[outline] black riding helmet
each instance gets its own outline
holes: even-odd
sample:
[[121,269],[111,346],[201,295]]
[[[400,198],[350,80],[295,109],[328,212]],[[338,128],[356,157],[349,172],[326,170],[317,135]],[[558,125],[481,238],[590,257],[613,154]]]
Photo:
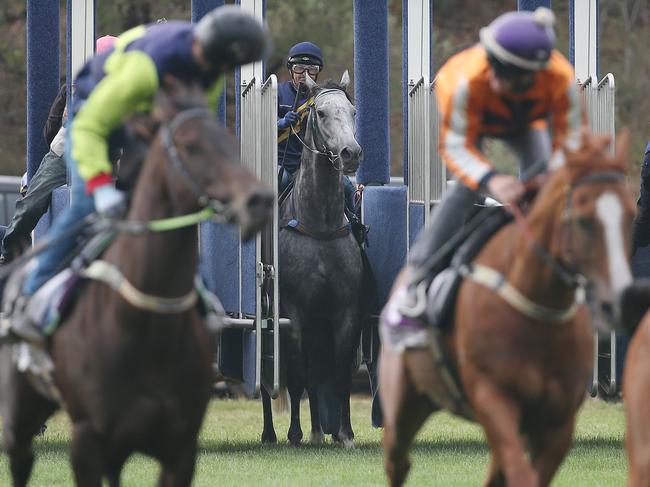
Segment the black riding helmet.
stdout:
[[270,43],[265,26],[252,15],[233,5],[226,5],[214,9],[205,15],[196,25],[194,32],[194,36],[201,46],[206,60],[215,68],[224,65],[233,67],[264,59],[270,49]]

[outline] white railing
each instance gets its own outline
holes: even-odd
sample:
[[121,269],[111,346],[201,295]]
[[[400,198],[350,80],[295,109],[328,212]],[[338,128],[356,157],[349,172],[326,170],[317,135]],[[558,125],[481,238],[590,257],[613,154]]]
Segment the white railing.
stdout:
[[[612,136],[612,142],[609,149],[614,152],[615,130],[615,80],[613,74],[609,73],[599,81],[590,77],[583,82],[579,84],[587,112],[588,123],[593,133],[606,134]],[[591,396],[596,396],[599,392],[599,387],[603,394],[610,397],[615,396],[618,392],[619,387],[616,368],[616,334],[612,331],[608,337],[600,335],[596,332],[594,336],[594,357],[592,383],[590,389]],[[609,362],[609,371],[599,373],[599,363],[602,358]],[[599,380],[606,375],[610,376],[606,382]]]
[[[609,73],[598,82],[590,77],[584,83],[580,84],[582,94],[586,107],[589,124],[591,129],[594,133],[611,135],[613,141],[615,136],[615,80],[613,74]],[[614,151],[614,143],[610,146]]]
[[410,88],[408,104],[408,199],[410,203],[428,204],[425,208],[425,225],[428,224],[431,205],[441,200],[444,195],[446,184],[446,170],[440,158],[438,151],[438,113],[434,88],[425,75]]

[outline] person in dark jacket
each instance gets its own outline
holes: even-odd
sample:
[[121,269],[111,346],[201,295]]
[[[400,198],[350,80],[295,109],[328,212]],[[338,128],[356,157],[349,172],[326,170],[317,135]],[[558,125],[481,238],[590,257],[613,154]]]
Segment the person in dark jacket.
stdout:
[[66,82],[61,87],[51,107],[45,124],[43,128],[43,134],[48,147],[51,145],[54,138],[61,127],[63,122],[64,113],[66,105],[67,93]]
[[[318,81],[318,76],[324,65],[322,51],[315,43],[305,41],[294,45],[289,51],[287,65],[291,75],[291,79],[278,85],[278,142],[279,190],[280,194],[286,189],[300,164],[303,147],[298,135],[302,138],[304,134],[304,128],[309,111],[308,107],[307,90],[304,84],[305,76],[309,75],[314,81]],[[347,209],[354,213],[354,186],[348,177],[343,177]]]
[[[66,131],[65,124],[67,117],[66,92],[66,85],[64,82],[50,109],[48,117],[43,129],[43,134],[49,148],[27,186],[22,198],[17,200],[15,212],[11,221],[5,232],[0,245],[0,265],[10,262],[21,252],[31,244],[30,234],[49,207],[52,192],[57,188],[66,184],[67,178],[64,154]],[[108,35],[97,39],[96,44],[96,55],[113,47],[116,37]]]
[[646,147],[642,164],[640,182],[640,191],[639,198],[637,202],[638,214],[634,224],[634,233],[633,237],[635,250],[638,248],[650,245],[650,140]]

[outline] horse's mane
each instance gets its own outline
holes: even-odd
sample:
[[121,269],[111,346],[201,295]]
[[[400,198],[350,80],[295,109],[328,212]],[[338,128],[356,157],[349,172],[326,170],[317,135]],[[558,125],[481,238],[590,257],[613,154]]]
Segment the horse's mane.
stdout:
[[580,147],[575,150],[564,147],[565,163],[549,175],[548,179],[542,187],[531,211],[531,221],[542,215],[549,215],[555,213],[552,209],[565,205],[568,189],[583,177],[595,172],[625,172],[627,148],[630,139],[625,132],[618,142],[620,147],[616,154],[610,152],[611,136],[593,134],[585,129],[581,135]]

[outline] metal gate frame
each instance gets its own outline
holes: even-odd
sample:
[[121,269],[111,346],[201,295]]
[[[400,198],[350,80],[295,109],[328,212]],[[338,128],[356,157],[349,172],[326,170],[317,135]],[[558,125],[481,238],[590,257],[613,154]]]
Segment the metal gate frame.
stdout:
[[[225,327],[253,331],[255,335],[254,380],[253,396],[258,398],[264,377],[270,376],[267,387],[272,398],[277,398],[280,388],[280,334],[275,331],[291,323],[288,319],[281,319],[279,315],[279,285],[277,276],[279,258],[278,243],[279,221],[277,164],[277,78],[272,74],[263,85],[254,77],[248,82],[242,81],[240,98],[241,102],[240,147],[242,164],[258,177],[273,188],[274,197],[273,224],[255,236],[255,312],[254,317],[227,318]],[[242,290],[242,272],[239,276],[239,285]],[[265,365],[270,362],[270,371]],[[271,341],[271,347],[264,346]]]
[[[595,133],[611,135],[612,141],[610,149],[614,154],[615,148],[615,79],[612,73],[608,73],[600,81],[590,76],[583,82],[579,84],[585,105],[590,128]],[[596,397],[600,389],[606,398],[615,397],[619,390],[616,366],[617,355],[616,344],[616,332],[611,332],[608,336],[594,332],[594,358],[592,380],[589,386],[589,391],[592,397]],[[601,360],[609,365],[609,376],[599,367]],[[602,375],[605,380],[601,380]]]

